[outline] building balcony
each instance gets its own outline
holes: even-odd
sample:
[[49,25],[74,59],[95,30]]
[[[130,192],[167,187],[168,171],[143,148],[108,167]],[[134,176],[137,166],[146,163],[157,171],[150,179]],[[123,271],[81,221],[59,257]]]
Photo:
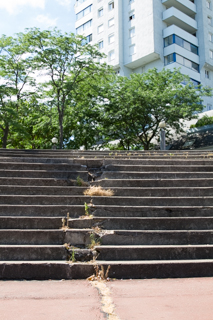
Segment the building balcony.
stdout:
[[197,11],[196,9],[196,5],[194,3],[189,0],[162,0],[162,4],[166,6],[167,9],[173,7],[174,7],[187,15],[194,18],[195,15]]
[[197,30],[197,22],[184,13],[174,7],[172,7],[163,12],[163,20],[168,26],[173,25],[175,25],[184,30],[192,34],[196,32]]
[[198,73],[184,66],[183,66],[176,62],[174,62],[170,64],[166,66],[165,65],[165,69],[175,70],[173,69],[177,68],[176,69],[180,68],[180,72],[183,74],[187,75],[192,79],[197,80],[195,81],[201,82],[201,78],[200,73]]
[[171,25],[163,30],[163,38],[165,38],[169,36],[174,34],[191,43],[195,45],[195,46],[199,46],[198,39],[198,38],[189,33],[184,30],[180,28],[175,25]]
[[196,62],[194,63],[200,64],[200,61],[199,56],[189,51],[184,48],[183,48],[176,44],[173,44],[169,46],[164,48],[164,56],[167,56],[173,53],[176,53],[191,61]]

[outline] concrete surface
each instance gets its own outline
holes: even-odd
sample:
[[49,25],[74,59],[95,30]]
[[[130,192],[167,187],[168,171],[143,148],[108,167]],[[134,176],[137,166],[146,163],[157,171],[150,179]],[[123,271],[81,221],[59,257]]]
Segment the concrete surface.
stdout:
[[80,320],[103,320],[104,316],[100,308],[100,304],[98,290],[92,286],[88,281],[73,281],[0,281],[0,320],[7,320],[67,320],[71,319]]
[[123,320],[173,320],[213,320],[213,278],[193,278],[191,279],[162,279],[140,280],[130,280],[110,282],[109,286],[112,293],[112,300],[114,301],[116,313],[119,318]]
[[[107,282],[102,282],[100,286],[88,281],[83,280],[59,281],[0,281],[0,319],[3,320],[42,320],[47,319],[56,320],[101,320],[105,319],[136,320],[213,320],[213,278],[192,278],[190,279],[162,279],[140,280],[118,280]],[[108,308],[104,309],[103,304],[103,298],[110,298],[111,304]],[[113,315],[107,312],[107,310],[114,310]]]

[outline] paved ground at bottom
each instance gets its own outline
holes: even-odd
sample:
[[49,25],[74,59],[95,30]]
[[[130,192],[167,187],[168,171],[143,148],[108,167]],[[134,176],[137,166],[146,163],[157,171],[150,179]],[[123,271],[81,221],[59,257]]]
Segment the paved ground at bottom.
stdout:
[[109,284],[112,295],[112,300],[114,301],[116,313],[119,318],[123,320],[204,320],[213,320],[213,278],[192,278],[190,279],[162,279],[117,281]]
[[[114,314],[116,314],[116,319],[127,320],[193,320],[213,320],[213,278],[194,278],[190,279],[162,279],[140,280],[121,280],[111,281],[104,284],[109,289],[108,293],[114,306]],[[107,314],[103,312],[102,297],[103,292],[87,281],[81,281],[73,280],[71,281],[0,281],[0,319],[3,320],[39,320],[47,319],[56,320],[98,320],[107,319]],[[108,319],[115,319],[109,315]]]
[[97,289],[91,286],[91,284],[87,281],[73,281],[0,281],[0,319],[3,320],[67,320],[103,320],[104,316],[101,311],[99,294]]

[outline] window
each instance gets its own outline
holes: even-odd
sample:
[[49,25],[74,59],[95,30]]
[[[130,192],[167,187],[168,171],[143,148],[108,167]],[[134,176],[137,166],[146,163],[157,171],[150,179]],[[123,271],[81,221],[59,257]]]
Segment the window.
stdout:
[[108,26],[110,27],[114,25],[114,18],[110,18],[112,19],[108,20]]
[[198,55],[198,47],[183,39],[178,36],[173,34],[168,37],[167,36],[164,40],[164,43],[165,47],[170,46],[168,45],[174,44],[174,43],[195,54]]
[[135,36],[135,27],[134,27],[130,29],[129,30],[129,37],[131,38]]
[[100,42],[99,40],[98,47],[100,49],[102,49],[104,45],[104,43],[102,39]]
[[210,50],[210,58],[213,59],[213,50]]
[[135,20],[135,12],[133,11],[132,10],[129,14],[129,21],[133,20],[134,18]]
[[109,35],[108,40],[109,45],[110,44],[114,42],[115,40],[114,34],[110,34],[112,35]]
[[77,28],[76,31],[77,34],[81,33],[92,25],[92,19],[88,21],[82,25]]
[[212,24],[212,19],[209,15],[207,18],[208,24],[209,25],[211,26]]
[[209,79],[210,78],[209,75],[209,71],[207,70],[205,70],[205,78]]
[[200,82],[196,80],[190,78],[190,80],[196,88],[197,87],[200,85]]
[[100,8],[98,11],[98,17],[104,16],[103,15],[103,8]]
[[77,6],[82,3],[86,1],[87,0],[76,0],[76,6]]
[[92,41],[92,34],[91,34],[86,37],[84,37],[86,38],[82,40],[82,45],[84,45]]
[[129,4],[133,3],[135,1],[133,0],[129,0]]
[[104,28],[103,29],[103,24],[99,26],[98,27],[98,34],[102,32],[103,32]]
[[173,39],[173,35],[169,35],[171,36],[165,38],[164,41],[164,46],[166,47],[174,43]]
[[199,72],[199,65],[181,56],[177,54],[175,54],[176,58],[176,62],[184,66],[193,70],[197,72]]
[[208,0],[206,0],[206,5],[208,9],[211,9],[211,2]]
[[109,10],[110,11],[114,9],[114,1],[111,1],[108,6]]
[[211,33],[209,33],[209,41],[213,42],[213,34]]
[[212,105],[211,104],[207,104],[207,111],[212,110]]
[[175,57],[173,56],[176,54],[171,54],[165,57],[165,65],[167,65],[174,62],[175,61]]
[[184,58],[181,56],[177,54],[176,57],[176,62],[182,65],[184,65]]
[[184,66],[193,70],[194,71],[199,72],[199,65],[196,63],[187,59],[182,56],[178,55],[180,54],[173,53],[165,57],[165,65],[167,65],[171,63],[176,62]]
[[115,59],[115,54],[114,50],[112,51],[110,51],[108,55],[109,62],[110,61],[111,61]]
[[135,54],[135,46],[136,48],[135,43],[133,46],[132,44],[129,48],[129,54],[131,55]]
[[92,5],[89,6],[81,11],[77,14],[76,15],[76,20],[78,20],[83,17],[90,13],[92,9]]

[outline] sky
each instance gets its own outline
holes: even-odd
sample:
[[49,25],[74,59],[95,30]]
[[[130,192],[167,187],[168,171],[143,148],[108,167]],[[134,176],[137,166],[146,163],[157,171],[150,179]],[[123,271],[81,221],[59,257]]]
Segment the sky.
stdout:
[[4,35],[8,36],[12,36],[16,33],[20,32],[24,32],[25,28],[30,28],[35,27],[39,28],[43,30],[56,27],[64,32],[75,32],[75,19],[74,6],[75,0],[0,0],[0,36]]

